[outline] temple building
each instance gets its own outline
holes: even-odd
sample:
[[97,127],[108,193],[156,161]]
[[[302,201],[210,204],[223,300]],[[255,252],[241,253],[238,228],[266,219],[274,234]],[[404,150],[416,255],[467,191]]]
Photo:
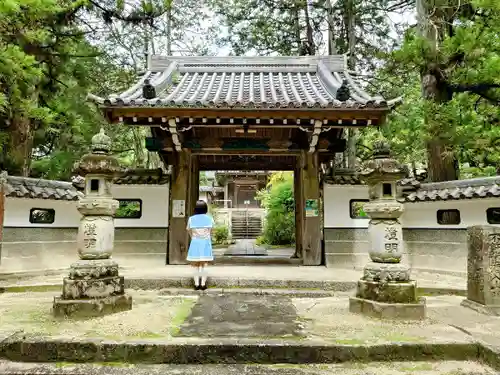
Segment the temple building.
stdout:
[[382,125],[387,114],[401,99],[387,100],[380,96],[367,93],[347,68],[345,55],[329,56],[271,57],[194,57],[150,56],[147,71],[136,84],[124,92],[106,97],[90,96],[101,108],[109,122],[151,127],[152,137],[146,139],[147,149],[158,152],[165,165],[171,167],[170,198],[167,260],[167,264],[184,264],[188,247],[188,236],[185,230],[187,220],[199,195],[199,171],[223,171],[232,183],[222,184],[223,194],[219,191],[216,198],[234,207],[255,207],[255,191],[265,185],[265,173],[248,175],[248,171],[294,171],[296,252],[304,265],[318,265],[322,264],[322,189],[320,176],[323,165],[330,165],[337,153],[344,153],[346,146],[343,134],[346,128],[359,128]]

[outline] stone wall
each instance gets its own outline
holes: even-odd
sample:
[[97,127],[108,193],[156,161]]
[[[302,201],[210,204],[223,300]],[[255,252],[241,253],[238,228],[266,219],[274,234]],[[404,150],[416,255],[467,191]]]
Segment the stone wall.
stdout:
[[[29,271],[68,268],[70,264],[78,259],[76,244],[77,228],[43,228],[5,227],[3,235],[3,242],[0,252],[0,272]],[[168,228],[117,228],[115,232],[115,244],[113,258],[119,262],[120,266],[127,267],[146,266],[160,266],[165,265],[168,233]]]
[[[466,229],[422,229],[403,229],[403,236],[405,244],[405,252],[402,262],[410,265],[413,269],[425,271],[439,272],[449,274],[466,275],[467,269],[467,234]],[[354,268],[358,269],[364,267],[369,260],[368,251],[368,232],[366,228],[324,228],[326,266],[340,268]]]

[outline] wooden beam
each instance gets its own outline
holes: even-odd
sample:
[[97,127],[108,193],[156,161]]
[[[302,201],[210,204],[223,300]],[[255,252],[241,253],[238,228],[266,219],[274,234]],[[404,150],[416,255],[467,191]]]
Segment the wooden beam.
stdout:
[[234,108],[186,108],[138,107],[104,107],[103,111],[111,122],[117,122],[121,116],[124,122],[129,118],[137,117],[137,124],[149,125],[149,117],[156,119],[163,117],[170,118],[177,118],[189,124],[189,118],[193,118],[193,124],[203,124],[203,118],[207,119],[206,124],[213,123],[221,124],[226,123],[231,124],[237,121],[242,124],[244,118],[249,125],[256,124],[256,118],[261,123],[271,124],[275,126],[283,125],[283,119],[287,120],[286,127],[291,122],[295,124],[298,120],[306,124],[312,119],[322,119],[332,121],[331,125],[340,125],[339,120],[343,123],[352,119],[360,121],[364,119],[366,124],[370,119],[372,125],[380,124],[382,119],[390,112],[390,108],[358,108],[354,109],[346,108],[261,108],[254,109]]
[[302,236],[302,244],[303,264],[311,266],[317,265],[321,265],[321,253],[322,249],[321,244],[321,229],[320,206],[319,161],[317,152],[311,153],[303,152],[301,156],[303,168],[300,170],[301,176],[299,183],[302,185],[302,194],[303,198],[301,204],[304,204],[304,220]]
[[294,172],[294,189],[295,211],[295,250],[293,258],[303,258],[303,242],[304,220],[303,192],[302,190],[303,186],[300,180],[301,178],[302,160],[300,157],[296,159],[296,166]]
[[191,201],[189,187],[190,189],[190,177],[192,173],[191,153],[187,150],[182,150],[174,155],[170,190],[169,221],[168,251],[167,264],[187,264],[186,260],[188,248],[188,235],[186,230],[187,222],[189,215],[189,205]]
[[7,182],[7,172],[1,170],[0,175],[0,265],[1,263],[2,254],[3,232],[4,227],[5,207],[5,186]]

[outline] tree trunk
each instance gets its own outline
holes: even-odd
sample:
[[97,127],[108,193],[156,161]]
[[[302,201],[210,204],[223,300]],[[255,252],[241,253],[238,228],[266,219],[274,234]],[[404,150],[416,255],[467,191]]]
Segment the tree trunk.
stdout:
[[[424,71],[421,76],[422,94],[423,98],[435,105],[430,105],[427,111],[425,118],[429,133],[429,139],[426,146],[427,150],[428,168],[428,179],[433,182],[452,180],[458,179],[459,175],[459,169],[454,146],[448,137],[443,136],[441,120],[436,116],[438,111],[440,110],[439,105],[448,102],[451,98],[446,86],[442,68],[438,66],[433,62],[429,61]],[[439,46],[445,36],[446,32],[445,28],[450,24],[442,21],[443,13],[438,11],[437,6],[433,6],[426,0],[417,0],[416,4],[418,20],[421,34],[426,38],[434,54],[439,54]]]
[[31,121],[27,117],[15,116],[11,121],[10,129],[11,129],[9,136],[10,140],[7,153],[9,169],[8,170],[9,174],[14,175],[18,175],[26,177],[30,176],[31,166],[31,158],[33,143],[33,131]]

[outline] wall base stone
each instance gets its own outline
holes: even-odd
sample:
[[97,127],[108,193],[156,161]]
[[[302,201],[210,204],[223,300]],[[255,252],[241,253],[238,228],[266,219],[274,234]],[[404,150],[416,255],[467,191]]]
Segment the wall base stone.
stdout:
[[350,297],[349,302],[349,312],[366,315],[372,317],[384,319],[415,320],[423,320],[426,316],[426,307],[425,300],[421,299],[416,303],[386,303],[355,297]]
[[466,307],[485,315],[498,316],[500,316],[500,305],[484,305],[482,304],[468,299],[464,299],[461,303],[462,306]]
[[54,316],[59,317],[70,317],[75,318],[82,317],[98,317],[114,313],[131,310],[132,308],[132,297],[125,294],[123,295],[111,296],[103,298],[72,300],[66,300],[61,297],[54,297],[53,310]]

